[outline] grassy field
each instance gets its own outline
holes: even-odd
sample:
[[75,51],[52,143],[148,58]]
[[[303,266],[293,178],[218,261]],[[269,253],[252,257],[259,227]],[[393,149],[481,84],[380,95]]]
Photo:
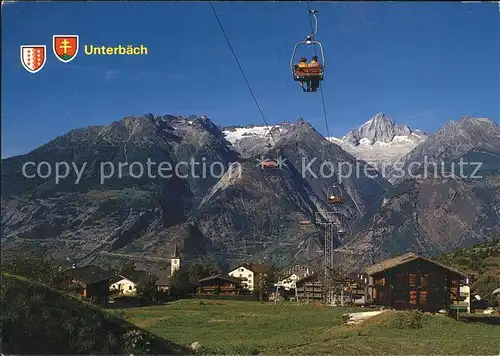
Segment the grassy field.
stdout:
[[296,304],[291,302],[277,304],[252,302],[183,300],[166,305],[122,310],[116,311],[133,323],[153,333],[179,344],[188,345],[196,341],[200,342],[205,352],[223,354],[310,354],[325,353],[356,354],[467,354],[498,355],[500,350],[500,326],[494,326],[481,323],[466,323],[441,315],[430,316],[407,312],[387,312],[359,326],[345,326],[341,324],[341,314],[350,311],[368,311],[364,309],[346,309]]

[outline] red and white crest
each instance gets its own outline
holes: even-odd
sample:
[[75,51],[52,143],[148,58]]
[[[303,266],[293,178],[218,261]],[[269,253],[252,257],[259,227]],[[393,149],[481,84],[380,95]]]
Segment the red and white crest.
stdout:
[[59,60],[65,63],[72,61],[76,56],[78,52],[79,46],[79,35],[53,35],[53,49],[54,53]]
[[21,62],[23,66],[28,72],[32,73],[36,73],[41,70],[44,66],[46,62],[46,45],[20,45],[20,56]]

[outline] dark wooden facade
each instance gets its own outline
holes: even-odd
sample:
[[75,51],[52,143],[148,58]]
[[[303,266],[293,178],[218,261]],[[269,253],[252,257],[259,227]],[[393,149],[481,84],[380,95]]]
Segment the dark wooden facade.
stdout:
[[239,283],[236,279],[219,275],[216,275],[202,279],[198,281],[198,286],[196,292],[197,295],[239,295],[241,290]]
[[109,299],[109,290],[110,280],[113,276],[113,272],[104,270],[96,266],[89,265],[84,267],[71,269],[68,271],[72,277],[73,284],[77,287],[82,297],[93,303],[100,304],[107,304]]
[[80,295],[86,299],[87,299],[93,303],[100,304],[107,304],[108,302],[110,292],[109,291],[109,280],[104,280],[96,282],[86,283],[88,282],[74,280],[74,282],[80,286]]
[[296,282],[296,294],[298,299],[303,300],[323,300],[324,296],[323,285],[321,281],[318,276],[314,274],[301,279]]
[[395,309],[417,309],[425,311],[436,312],[442,309],[449,310],[453,303],[460,300],[460,286],[465,284],[467,278],[464,274],[430,260],[419,257],[411,257],[406,263],[403,258],[401,263],[395,263],[395,265],[379,271],[370,274],[370,283],[371,295],[373,304],[386,306]]
[[345,280],[344,296],[347,301],[356,304],[362,305],[367,304],[370,300],[370,296],[368,292],[368,276],[361,273],[352,273],[347,276]]

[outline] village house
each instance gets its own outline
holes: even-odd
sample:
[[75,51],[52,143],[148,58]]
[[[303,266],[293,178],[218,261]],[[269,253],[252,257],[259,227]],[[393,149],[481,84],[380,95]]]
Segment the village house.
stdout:
[[145,271],[129,271],[129,272],[113,277],[110,281],[110,292],[114,292],[123,295],[127,295],[132,296],[137,293],[137,285],[140,283],[146,281],[153,276]]
[[200,296],[205,295],[239,295],[240,291],[239,280],[231,277],[220,274],[204,278],[203,278],[198,281],[198,286],[196,291],[196,295]]
[[442,309],[448,310],[459,306],[470,299],[467,286],[469,282],[467,275],[453,268],[413,253],[408,253],[403,255],[380,262],[370,267],[366,271],[369,276],[369,289],[374,304],[381,305],[395,309],[418,309],[431,312],[436,312]]
[[233,269],[229,272],[229,276],[240,280],[242,286],[250,291],[253,291],[257,289],[259,285],[259,281],[263,278],[274,268],[270,265],[262,264],[257,264],[253,263],[251,264],[244,264],[240,265]]
[[317,274],[314,273],[307,276],[296,281],[296,296],[298,300],[315,301],[321,301],[324,299],[323,284]]
[[296,282],[301,279],[311,274],[312,273],[307,266],[298,265],[294,265],[294,266],[283,269],[279,274],[279,281],[273,285],[276,287],[282,287],[285,291],[289,291],[296,288]]
[[72,277],[72,281],[78,288],[81,296],[91,302],[98,304],[108,304],[109,298],[109,287],[110,279],[114,276],[114,272],[104,270],[97,266],[91,265],[70,269],[69,273]]
[[343,290],[341,303],[348,303],[356,305],[365,305],[370,303],[371,299],[368,292],[368,275],[358,272],[352,272],[347,275],[343,284]]
[[[168,273],[164,273],[166,274],[161,275],[157,281],[155,282],[157,290],[162,292],[169,293],[171,289],[170,287],[171,285],[170,280],[170,276]],[[161,272],[165,272],[167,271],[163,271]]]

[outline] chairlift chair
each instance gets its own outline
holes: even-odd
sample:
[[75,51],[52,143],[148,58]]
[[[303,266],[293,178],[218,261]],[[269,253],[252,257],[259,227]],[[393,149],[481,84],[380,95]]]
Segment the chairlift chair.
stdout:
[[[304,92],[315,92],[320,81],[323,81],[324,77],[325,59],[323,48],[322,44],[313,37],[317,34],[318,22],[316,15],[317,10],[309,10],[315,20],[315,29],[313,34],[307,36],[306,39],[295,44],[290,61],[290,67],[293,80],[298,81]],[[295,59],[298,46],[308,46],[312,45],[318,45],[320,50],[321,60],[318,65],[320,66],[300,68]],[[317,82],[317,87],[311,84]]]
[[333,195],[329,195],[327,199],[328,203],[333,204],[342,204],[344,203],[344,199],[340,196],[338,196],[331,194]]
[[271,144],[269,143],[267,144],[268,150],[268,151],[266,155],[264,156],[262,161],[261,164],[260,163],[262,169],[269,168],[277,168],[278,162],[277,164],[277,160],[270,156],[272,155],[270,154],[271,148]]
[[268,158],[261,162],[261,167],[262,169],[269,168],[275,168],[277,167],[277,163],[274,159]]
[[327,202],[330,204],[343,204],[345,201],[342,195],[342,190],[340,186],[338,186],[339,192],[339,194],[333,194],[335,193],[328,194],[327,198]]

